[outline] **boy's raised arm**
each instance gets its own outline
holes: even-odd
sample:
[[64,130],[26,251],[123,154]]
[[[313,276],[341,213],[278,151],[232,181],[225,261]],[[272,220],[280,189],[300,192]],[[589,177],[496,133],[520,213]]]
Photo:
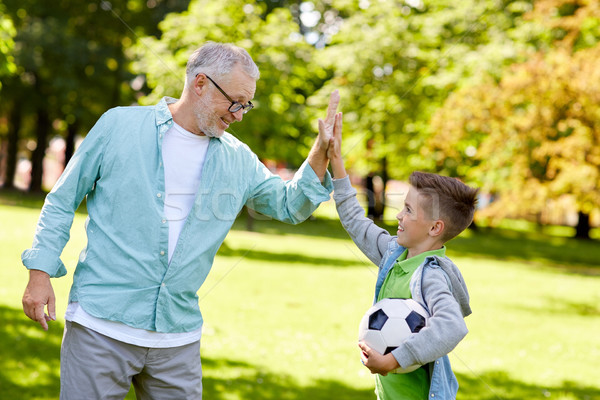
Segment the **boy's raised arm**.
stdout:
[[[356,198],[356,191],[351,185],[346,172],[341,151],[342,129],[342,113],[337,113],[335,119],[333,133],[329,143],[327,155],[330,160],[334,181],[334,199],[336,203],[336,207],[341,223],[359,249],[375,264],[379,264],[391,239],[390,235],[386,230],[379,227],[371,220],[365,216],[365,211]],[[320,123],[319,130],[323,129]]]

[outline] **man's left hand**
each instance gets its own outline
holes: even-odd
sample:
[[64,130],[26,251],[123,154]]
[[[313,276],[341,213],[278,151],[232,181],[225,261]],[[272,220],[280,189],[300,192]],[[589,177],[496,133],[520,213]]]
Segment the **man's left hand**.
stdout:
[[329,104],[326,117],[324,120],[320,119],[318,120],[319,128],[319,132],[317,140],[317,144],[320,150],[326,152],[329,145],[330,140],[333,136],[333,132],[335,124],[335,119],[340,99],[339,90],[334,90],[330,96]]

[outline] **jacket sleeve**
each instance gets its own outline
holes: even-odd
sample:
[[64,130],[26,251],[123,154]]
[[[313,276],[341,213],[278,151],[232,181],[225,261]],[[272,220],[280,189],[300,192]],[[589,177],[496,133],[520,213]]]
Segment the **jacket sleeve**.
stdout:
[[297,224],[307,219],[318,207],[321,203],[329,200],[332,189],[331,176],[327,172],[323,184],[319,179],[307,161],[304,162],[291,180],[285,181],[278,176],[271,173],[258,159],[256,155],[252,152],[250,161],[252,172],[252,179],[250,183],[250,194],[246,203],[248,207],[260,213],[286,223]]
[[430,316],[425,327],[419,333],[411,335],[404,343],[391,352],[402,368],[417,364],[423,365],[433,361],[447,354],[454,349],[459,342],[465,337],[468,332],[459,304],[454,297],[444,276],[445,272],[439,268],[427,268],[423,269],[423,281],[422,290],[424,300],[430,310]]
[[334,198],[338,215],[343,226],[359,249],[375,264],[379,265],[390,241],[394,239],[385,229],[379,227],[370,219],[365,216],[365,211],[359,203],[356,196],[357,192],[352,186],[348,176],[344,178],[333,181],[334,189]]
[[47,196],[41,211],[34,237],[32,247],[22,252],[22,262],[29,269],[41,270],[47,273],[52,277],[64,276],[67,271],[60,257],[63,250],[70,237],[70,230],[73,222],[74,214],[84,198],[92,189],[96,181],[100,176],[100,168],[107,127],[107,114],[104,114],[97,122],[74,154],[52,190]]

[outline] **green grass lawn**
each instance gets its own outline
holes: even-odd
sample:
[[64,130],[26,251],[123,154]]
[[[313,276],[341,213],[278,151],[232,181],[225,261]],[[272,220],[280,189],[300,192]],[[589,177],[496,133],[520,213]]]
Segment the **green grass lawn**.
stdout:
[[[205,400],[256,399],[374,399],[372,377],[360,362],[356,342],[358,322],[371,303],[376,270],[349,240],[337,220],[330,219],[332,204],[324,204],[317,214],[322,216],[298,226],[290,226],[271,221],[254,221],[255,232],[245,232],[246,221],[242,218],[235,225],[217,256],[213,270],[198,294],[205,321],[202,349]],[[448,244],[448,254],[461,268],[470,290],[474,314],[466,319],[470,333],[450,356],[461,387],[458,399],[600,399],[600,342],[598,334],[600,323],[600,244],[596,241],[578,241],[523,231],[481,229],[467,232]],[[59,391],[59,355],[64,313],[73,270],[80,250],[85,244],[83,229],[84,214],[77,214],[70,241],[62,256],[70,274],[53,282],[58,301],[57,312],[59,318],[46,333],[25,317],[21,309],[21,298],[28,274],[20,262],[20,252],[30,246],[39,210],[39,201],[22,202],[10,197],[0,201],[0,375],[0,399],[57,399]]]

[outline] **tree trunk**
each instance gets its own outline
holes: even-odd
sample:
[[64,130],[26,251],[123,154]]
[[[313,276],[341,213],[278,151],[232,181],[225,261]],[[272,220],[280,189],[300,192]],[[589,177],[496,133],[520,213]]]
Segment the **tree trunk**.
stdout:
[[7,155],[6,174],[4,182],[4,188],[14,188],[14,180],[17,166],[18,144],[22,118],[21,117],[21,107],[19,102],[15,101],[9,116],[8,127],[8,148]]
[[367,200],[367,216],[372,219],[375,219],[376,209],[376,200],[375,196],[373,180],[374,174],[370,173],[365,179],[365,188]]
[[65,151],[65,155],[64,166],[66,166],[73,155],[75,150],[75,140],[78,129],[78,124],[76,121],[75,123],[68,125],[67,131],[67,135],[65,139],[65,145],[66,143]]
[[[384,201],[385,197],[385,182],[383,188],[381,189],[374,184],[374,179],[377,175],[370,173],[365,179],[365,188],[367,200],[367,216],[374,220],[382,220],[383,216],[384,207],[385,207]],[[383,181],[383,177],[379,177]]]
[[589,214],[579,210],[578,217],[578,222],[576,228],[576,232],[575,237],[579,239],[588,239],[590,238],[589,234],[590,230],[590,218]]
[[385,155],[381,161],[382,168],[382,172],[381,177],[383,186],[380,195],[380,206],[379,210],[380,218],[383,220],[386,204],[386,190],[387,184],[389,180],[388,167],[387,157]]
[[37,113],[37,122],[36,126],[37,146],[33,152],[31,161],[32,165],[30,186],[29,187],[29,191],[34,192],[42,192],[43,163],[48,141],[48,135],[50,128],[50,123],[48,113],[46,109],[40,108]]

